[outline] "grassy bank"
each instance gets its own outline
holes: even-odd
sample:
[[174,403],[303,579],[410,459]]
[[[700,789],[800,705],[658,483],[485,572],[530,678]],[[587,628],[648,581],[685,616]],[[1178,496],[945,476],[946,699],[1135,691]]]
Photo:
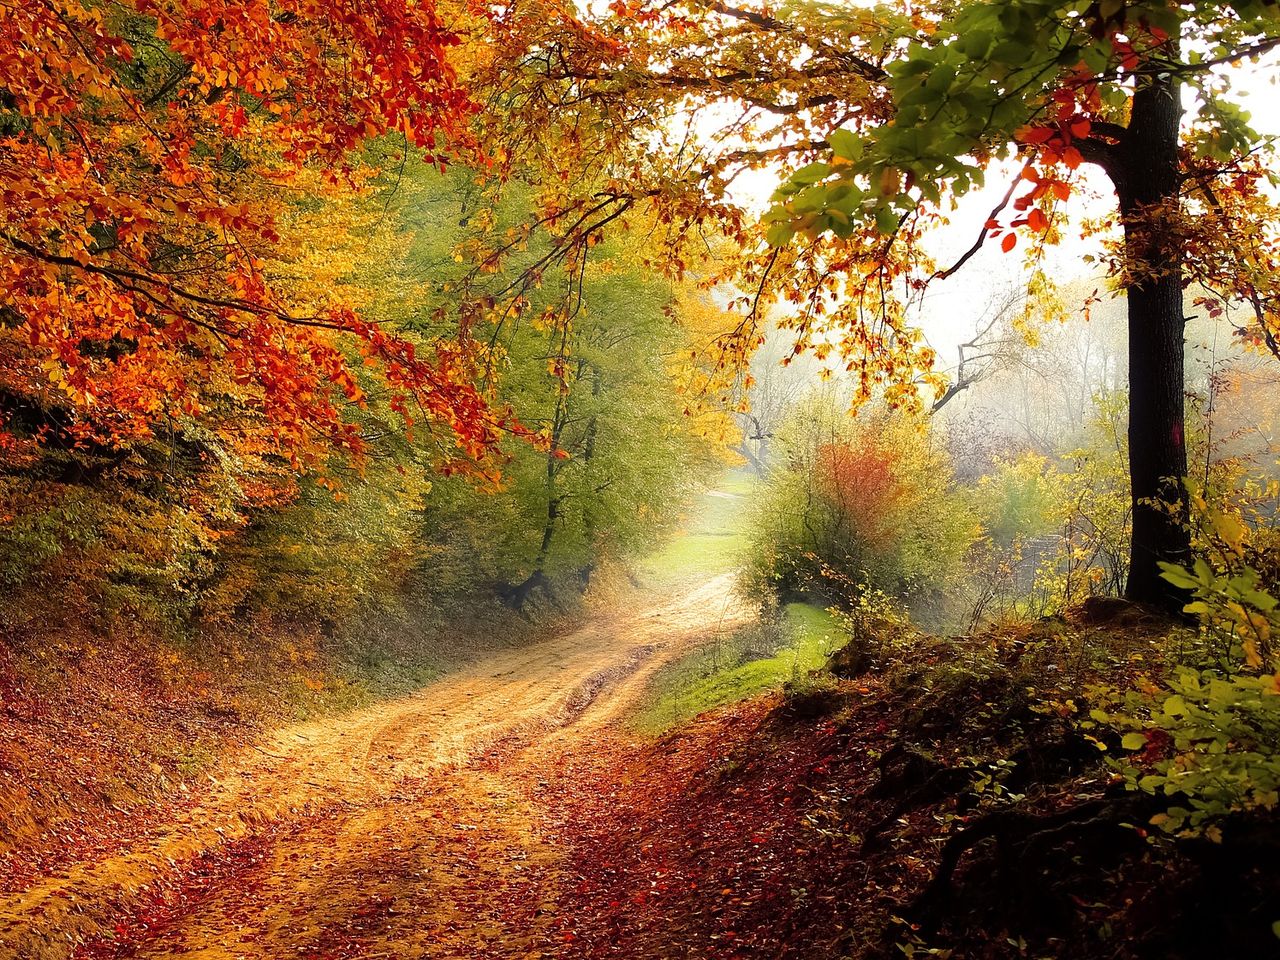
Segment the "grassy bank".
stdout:
[[656,675],[651,690],[651,701],[634,721],[638,730],[654,734],[681,724],[706,711],[774,689],[822,667],[830,653],[844,641],[835,622],[823,609],[799,603],[787,605],[776,617],[762,620],[700,647]]

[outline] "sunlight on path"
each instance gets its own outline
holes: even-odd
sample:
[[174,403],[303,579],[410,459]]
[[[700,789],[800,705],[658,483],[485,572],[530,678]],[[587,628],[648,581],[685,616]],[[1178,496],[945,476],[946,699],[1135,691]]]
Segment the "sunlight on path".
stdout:
[[[345,717],[284,728],[225,764],[205,795],[193,799],[182,818],[121,855],[78,865],[0,902],[0,958],[30,960],[79,956],[181,956],[224,960],[243,957],[456,957],[541,955],[547,919],[554,914],[557,853],[537,838],[537,815],[521,786],[536,781],[563,752],[590,748],[593,733],[614,723],[638,699],[652,673],[699,640],[747,620],[749,613],[732,595],[732,574],[722,574],[645,609],[602,612],[572,634],[489,658],[410,697]],[[93,950],[75,948],[78,940],[102,940]],[[113,937],[136,943],[121,951]]]

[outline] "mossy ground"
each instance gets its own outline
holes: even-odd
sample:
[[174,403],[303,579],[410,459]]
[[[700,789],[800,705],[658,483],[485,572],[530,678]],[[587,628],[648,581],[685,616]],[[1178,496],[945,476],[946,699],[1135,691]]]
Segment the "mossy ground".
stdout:
[[825,610],[796,602],[783,608],[776,617],[752,624],[704,645],[662,671],[654,680],[651,703],[633,720],[637,730],[655,734],[686,722],[708,710],[735,703],[804,678],[811,672],[822,668],[831,652],[843,642],[838,626]]

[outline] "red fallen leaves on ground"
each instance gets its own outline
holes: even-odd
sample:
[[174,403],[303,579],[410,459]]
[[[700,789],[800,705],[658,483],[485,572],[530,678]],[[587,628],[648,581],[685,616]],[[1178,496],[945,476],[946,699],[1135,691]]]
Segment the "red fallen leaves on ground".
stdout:
[[[970,787],[978,763],[1010,753],[1027,734],[1010,739],[1008,717],[992,705],[1019,682],[1013,676],[994,686],[989,678],[962,685],[940,700],[875,678],[843,683],[821,706],[831,715],[811,717],[819,704],[773,696],[723,709],[651,742],[609,725],[569,725],[558,737],[537,726],[495,741],[473,759],[355,808],[379,815],[334,856],[338,810],[332,820],[321,810],[271,826],[238,844],[226,844],[184,866],[102,941],[81,955],[89,960],[131,956],[132,944],[185,945],[176,921],[215,900],[210,916],[227,918],[254,937],[264,909],[288,908],[298,891],[290,861],[301,853],[325,860],[324,882],[308,884],[293,914],[309,921],[279,954],[339,960],[373,955],[450,957],[678,960],[685,958],[842,958],[892,955],[912,935],[890,921],[916,899],[935,871],[941,842],[983,814]],[[1134,870],[1101,878],[1089,867],[1084,885],[1071,888],[1079,930],[1122,929],[1125,910],[1161,882],[1167,865],[1143,860]],[[944,932],[974,957],[1010,956],[1001,911],[1010,884],[991,886],[980,863],[956,924]],[[1028,811],[1057,811],[1100,789],[1098,770],[1086,766],[1067,778],[1034,779]],[[1048,714],[1022,718],[1040,725],[1040,746],[1053,748],[1059,721]],[[924,765],[925,775],[897,766],[904,759]]]
[[209,891],[233,881],[242,880],[263,860],[276,838],[275,830],[268,826],[237,841],[226,843],[205,852],[183,866],[179,873],[156,884],[133,912],[116,923],[112,938],[91,941],[80,945],[75,952],[75,960],[118,960],[135,955],[138,945],[162,935],[191,905],[200,901]]
[[177,819],[195,800],[205,780],[182,768],[182,755],[205,757],[243,741],[253,728],[246,717],[204,701],[205,688],[167,675],[158,648],[119,636],[109,644],[96,643],[88,634],[66,638],[65,648],[22,638],[0,637],[0,809],[6,810],[6,830],[0,832],[0,894],[19,891],[72,863],[91,861],[128,847],[160,825]]
[[[777,698],[765,698],[708,716],[649,746],[619,741],[614,751],[593,751],[566,757],[551,789],[543,791],[556,837],[568,850],[568,870],[579,879],[560,901],[561,955],[574,958],[775,957],[840,957],[852,922],[874,890],[868,885],[866,864],[852,838],[828,827],[833,806],[867,782],[875,767],[870,755],[851,741],[854,735],[826,721],[780,724],[772,712]],[[874,732],[881,719],[868,714],[866,728]]]

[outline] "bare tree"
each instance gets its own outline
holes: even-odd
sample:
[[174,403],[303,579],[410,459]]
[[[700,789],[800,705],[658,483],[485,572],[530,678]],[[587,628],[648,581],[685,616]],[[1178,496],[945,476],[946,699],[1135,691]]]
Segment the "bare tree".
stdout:
[[1018,360],[1026,346],[1025,339],[1014,327],[1013,318],[1025,307],[1026,295],[1024,290],[1011,287],[991,297],[975,323],[973,336],[957,346],[958,363],[949,372],[951,379],[949,385],[935,400],[930,409],[930,414],[936,414],[960,393],[985,380]]
[[815,379],[814,361],[805,357],[793,358],[791,342],[771,332],[753,357],[750,368],[751,386],[743,393],[747,408],[734,414],[743,435],[734,449],[746,460],[750,469],[757,475],[764,475],[770,467],[772,456],[772,442],[787,416],[808,391]]

